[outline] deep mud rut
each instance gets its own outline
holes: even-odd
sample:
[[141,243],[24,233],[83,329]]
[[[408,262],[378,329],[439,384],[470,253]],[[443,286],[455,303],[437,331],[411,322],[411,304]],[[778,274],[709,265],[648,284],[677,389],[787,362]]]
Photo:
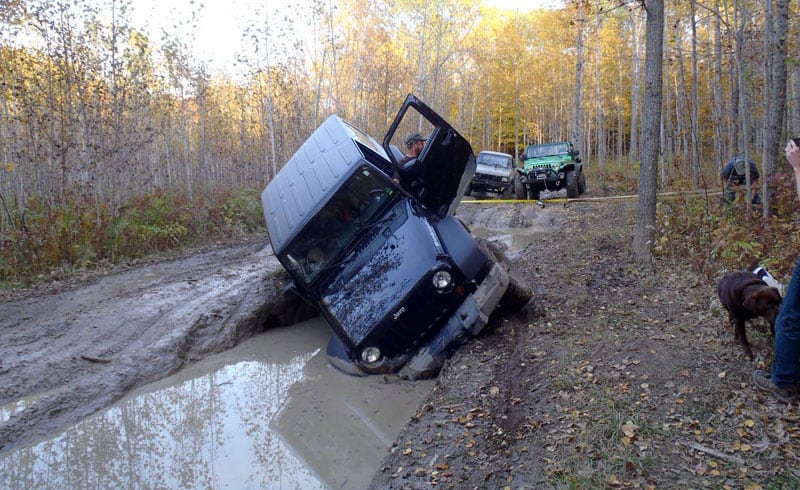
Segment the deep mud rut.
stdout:
[[214,250],[184,258],[135,267],[63,289],[32,292],[0,302],[0,452],[54,432],[108,406],[133,388],[164,377],[209,354],[227,349],[263,329],[269,315],[269,301],[275,298],[283,283],[272,277],[280,266],[264,242],[260,242]]

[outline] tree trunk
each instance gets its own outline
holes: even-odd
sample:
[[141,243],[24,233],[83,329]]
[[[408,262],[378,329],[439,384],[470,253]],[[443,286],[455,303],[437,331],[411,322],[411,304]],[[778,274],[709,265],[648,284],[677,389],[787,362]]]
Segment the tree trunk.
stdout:
[[[790,125],[789,132],[789,137],[796,137],[800,131],[800,104],[796,103],[789,106],[789,121]],[[792,70],[790,78],[792,90],[792,100],[798,100],[800,97],[800,68],[794,67]]]
[[632,57],[631,70],[632,74],[631,97],[631,109],[630,142],[629,155],[630,163],[633,163],[635,158],[640,157],[639,138],[639,121],[641,82],[641,27],[641,18],[636,10],[632,10],[631,14],[632,22]]
[[698,140],[698,75],[698,68],[696,16],[696,0],[690,0],[691,29],[692,37],[691,41],[692,51],[692,73],[690,110],[691,116],[690,124],[691,132],[691,149],[690,153],[691,161],[692,177],[696,188],[698,188],[700,183],[700,170]]
[[602,24],[599,8],[596,17],[596,33],[595,56],[595,94],[597,129],[597,153],[596,155],[597,165],[601,174],[603,173],[605,167],[606,151],[606,134],[604,120],[604,114],[602,84],[602,65],[602,55],[601,32]]
[[660,142],[659,132],[662,108],[663,59],[664,5],[662,0],[648,0],[644,5],[647,13],[646,26],[645,96],[643,118],[643,136],[647,144],[642,147],[636,222],[634,230],[633,249],[634,256],[639,262],[649,264],[652,260],[653,243],[655,238],[656,196]]
[[582,90],[584,66],[584,40],[585,18],[585,4],[583,0],[579,0],[577,4],[578,11],[576,49],[576,59],[575,82],[573,101],[572,142],[583,157],[586,158],[583,145],[582,120],[583,122],[582,109]]
[[[789,121],[791,126],[789,129],[789,136],[792,137],[798,136],[800,132],[800,104],[796,103],[790,105],[789,110]],[[792,71],[791,74],[792,100],[800,100],[800,67],[795,66]]]
[[[737,2],[738,22],[736,24],[736,41],[735,54],[737,81],[740,92],[738,96],[738,111],[741,116],[740,126],[741,127],[739,147],[746,163],[750,161],[749,146],[750,148],[750,112],[746,109],[747,97],[745,92],[744,75],[745,68],[743,59],[745,46],[745,33],[747,21],[750,15],[738,8],[743,6],[741,2]],[[745,201],[747,201],[751,191],[750,186],[750,165],[745,163],[746,182]],[[751,219],[750,212],[745,213],[745,223],[749,226]]]
[[714,131],[714,152],[716,159],[716,175],[720,174],[725,161],[724,157],[726,148],[723,136],[728,133],[724,130],[725,122],[723,116],[723,107],[724,101],[722,91],[722,44],[721,21],[719,6],[719,0],[715,0],[714,31],[715,35],[714,44],[714,77],[711,91],[712,95],[712,111]]
[[[691,131],[691,118],[689,114],[686,85],[687,76],[686,78],[685,57],[682,47],[683,43],[682,32],[682,27],[679,22],[675,22],[674,27],[675,47],[677,54],[678,73],[675,84],[676,101],[677,101],[676,117],[678,133],[681,145],[678,151],[678,154],[689,155],[690,151],[690,145],[687,136]],[[685,160],[680,163],[687,163]]]
[[[778,156],[780,152],[780,140],[783,123],[783,118],[786,102],[787,73],[786,60],[787,51],[786,44],[786,39],[788,28],[788,0],[777,0],[775,10],[772,16],[772,28],[769,35],[770,45],[765,53],[771,60],[771,72],[767,78],[770,83],[769,92],[771,102],[766,115],[762,165],[762,210],[764,219],[770,217],[771,203],[771,190],[769,184],[770,178],[775,172]],[[765,0],[771,5],[772,0]]]

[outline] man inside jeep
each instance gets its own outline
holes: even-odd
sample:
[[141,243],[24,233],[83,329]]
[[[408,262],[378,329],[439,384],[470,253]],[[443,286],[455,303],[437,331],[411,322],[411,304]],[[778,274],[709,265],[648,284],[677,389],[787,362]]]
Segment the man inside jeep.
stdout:
[[416,132],[411,134],[406,138],[405,142],[407,150],[404,158],[399,162],[402,164],[414,158],[418,157],[424,147],[425,142],[428,138],[424,138],[420,133]]
[[396,183],[400,183],[400,174],[406,163],[410,162],[418,157],[424,147],[427,138],[423,137],[420,133],[415,132],[408,135],[405,140],[406,152],[403,158],[398,161],[398,165],[392,177]]

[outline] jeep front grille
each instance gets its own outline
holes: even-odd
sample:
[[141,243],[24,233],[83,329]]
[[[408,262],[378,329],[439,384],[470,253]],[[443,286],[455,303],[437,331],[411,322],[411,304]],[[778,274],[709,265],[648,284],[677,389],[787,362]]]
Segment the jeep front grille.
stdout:
[[478,179],[483,180],[489,182],[502,183],[503,181],[503,177],[499,176],[489,175],[480,175],[475,177]]
[[[452,312],[457,306],[455,294],[449,292],[450,302],[441,297],[442,301],[430,301],[430,297],[437,294],[430,288],[419,288],[405,303],[411,305],[436,304],[435,308],[422,311],[406,311],[395,320],[389,322],[388,327],[375,337],[368,340],[371,344],[380,346],[386,355],[392,357],[414,351],[427,342],[436,334]],[[427,275],[425,281],[429,283]]]

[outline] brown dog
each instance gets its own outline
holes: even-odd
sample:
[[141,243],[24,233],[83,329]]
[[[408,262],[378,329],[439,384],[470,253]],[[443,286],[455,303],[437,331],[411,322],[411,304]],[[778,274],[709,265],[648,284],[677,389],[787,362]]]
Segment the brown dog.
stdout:
[[769,286],[755,274],[751,272],[740,271],[728,274],[721,278],[717,286],[718,295],[723,306],[729,312],[729,320],[734,329],[735,337],[741,344],[745,352],[752,361],[753,354],[745,332],[745,322],[750,319],[758,317],[763,317],[769,322],[773,338],[775,333],[774,328],[775,321],[780,309],[781,297],[777,289]]

